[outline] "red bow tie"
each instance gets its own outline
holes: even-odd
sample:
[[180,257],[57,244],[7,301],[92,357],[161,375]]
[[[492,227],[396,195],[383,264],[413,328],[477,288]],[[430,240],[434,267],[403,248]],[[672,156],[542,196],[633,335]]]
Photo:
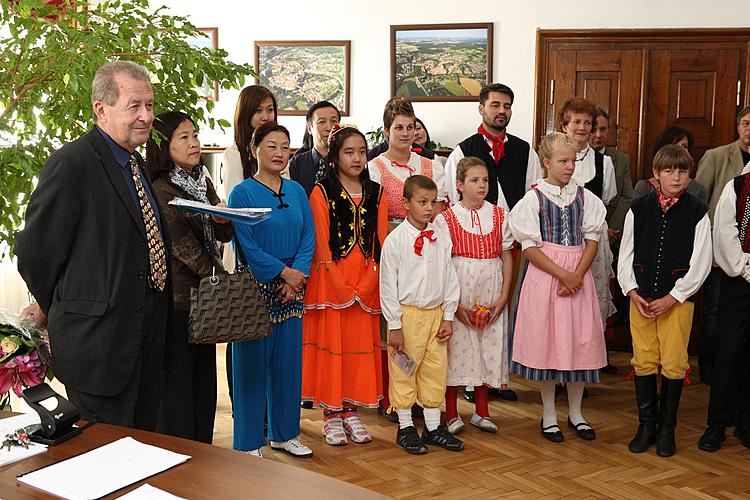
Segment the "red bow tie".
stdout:
[[433,243],[437,241],[437,237],[433,237],[435,231],[431,230],[425,230],[420,232],[415,241],[414,246],[414,250],[417,255],[421,256],[425,237],[429,242]]

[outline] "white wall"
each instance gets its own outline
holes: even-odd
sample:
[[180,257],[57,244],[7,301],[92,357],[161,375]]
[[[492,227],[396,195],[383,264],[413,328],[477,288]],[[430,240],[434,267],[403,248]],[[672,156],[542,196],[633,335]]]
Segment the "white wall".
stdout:
[[[494,80],[510,85],[516,95],[510,132],[529,140],[533,127],[536,29],[541,28],[625,28],[750,27],[750,3],[746,0],[606,0],[582,3],[580,8],[552,0],[501,1],[497,0],[425,0],[415,1],[397,0],[325,2],[318,0],[299,0],[236,2],[221,0],[165,0],[174,13],[189,16],[198,27],[219,27],[219,46],[228,51],[232,61],[254,64],[253,40],[351,40],[351,72],[350,117],[343,119],[367,132],[380,125],[383,106],[390,95],[390,25],[461,22],[494,22]],[[478,127],[477,103],[415,103],[416,113],[427,125],[433,139],[452,147]],[[238,91],[222,91],[214,115],[232,121]],[[304,117],[281,117],[279,121],[291,129],[293,146],[299,145],[304,131]],[[232,135],[229,129],[224,135],[218,131],[202,132],[203,143],[232,144]],[[151,5],[162,4],[156,0]]]

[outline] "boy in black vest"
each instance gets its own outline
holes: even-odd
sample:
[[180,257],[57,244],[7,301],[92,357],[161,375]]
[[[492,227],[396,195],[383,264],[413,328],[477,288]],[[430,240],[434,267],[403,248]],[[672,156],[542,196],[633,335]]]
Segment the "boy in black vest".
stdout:
[[[659,188],[634,200],[625,220],[618,264],[618,279],[623,293],[630,297],[630,322],[633,346],[633,366],[639,421],[637,433],[629,444],[629,450],[634,453],[644,452],[655,442],[658,456],[668,457],[675,453],[675,436],[676,416],[684,380],[689,369],[687,349],[692,323],[694,303],[693,298],[707,276],[712,264],[711,229],[707,205],[684,190],[690,181],[689,173],[694,161],[685,149],[676,145],[667,145],[658,151],[653,162],[653,172],[660,184]],[[661,365],[661,400],[657,403],[657,376]]]
[[[721,268],[719,314],[719,349],[712,376],[708,415],[708,428],[698,441],[698,447],[702,450],[712,452],[718,450],[725,439],[725,428],[734,424],[734,434],[746,448],[750,448],[750,383],[750,329],[750,174],[747,165],[742,174],[727,183],[718,201],[714,214],[714,259]],[[737,421],[735,422],[738,405],[741,405]]]

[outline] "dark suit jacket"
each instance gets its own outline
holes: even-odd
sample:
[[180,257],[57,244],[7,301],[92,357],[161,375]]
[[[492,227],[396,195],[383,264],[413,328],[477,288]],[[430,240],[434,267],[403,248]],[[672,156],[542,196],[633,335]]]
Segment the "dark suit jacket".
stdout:
[[609,227],[610,228],[622,231],[624,224],[625,217],[630,207],[633,197],[633,186],[630,171],[630,161],[627,155],[611,147],[605,147],[604,154],[612,159],[614,168],[617,193],[615,197],[610,201],[607,207],[607,215],[606,219]]
[[[18,234],[14,251],[18,258],[18,268],[29,289],[47,316],[54,374],[69,388],[94,395],[113,396],[121,392],[133,372],[140,347],[142,328],[150,319],[144,317],[144,303],[148,280],[149,264],[143,217],[109,148],[100,134],[94,128],[79,139],[64,146],[49,158],[42,170],[37,187],[31,196],[26,215],[25,229]],[[167,288],[161,296],[171,304],[171,277],[167,276]],[[166,249],[171,248],[167,224],[161,222]],[[144,171],[143,180],[150,183]]]
[[289,161],[289,170],[290,178],[301,184],[304,188],[308,197],[310,196],[315,184],[315,175],[318,167],[313,155],[313,148],[295,156]]

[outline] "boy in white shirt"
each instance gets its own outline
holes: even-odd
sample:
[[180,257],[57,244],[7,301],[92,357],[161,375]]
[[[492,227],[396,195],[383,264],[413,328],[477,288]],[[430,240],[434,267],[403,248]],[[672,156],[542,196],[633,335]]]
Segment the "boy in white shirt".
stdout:
[[[399,420],[396,442],[408,452],[414,454],[427,454],[427,444],[434,444],[451,451],[462,451],[464,443],[451,435],[444,424],[440,424],[440,406],[444,398],[447,373],[447,340],[452,336],[452,323],[458,303],[460,292],[457,276],[451,261],[452,245],[450,235],[442,233],[430,222],[435,214],[438,190],[433,180],[421,175],[414,175],[405,180],[403,193],[407,214],[406,220],[389,234],[384,243],[381,254],[380,285],[381,307],[388,326],[388,338],[390,385],[389,389],[391,404],[396,408]],[[418,400],[424,408],[425,429],[421,438],[412,422],[411,407]],[[408,354],[417,366],[408,377],[394,361],[395,351]]]
[[[711,268],[711,233],[707,204],[685,191],[693,161],[689,153],[678,145],[670,144],[660,149],[654,157],[653,171],[660,184],[659,188],[634,200],[625,218],[618,264],[618,279],[623,293],[630,297],[630,322],[633,346],[634,377],[640,424],[636,434],[629,444],[629,450],[634,453],[644,452],[655,442],[658,456],[668,457],[675,453],[675,437],[676,415],[685,377],[689,368],[687,348],[691,330],[695,295],[706,278]],[[661,371],[661,395],[657,403],[657,375]]]

